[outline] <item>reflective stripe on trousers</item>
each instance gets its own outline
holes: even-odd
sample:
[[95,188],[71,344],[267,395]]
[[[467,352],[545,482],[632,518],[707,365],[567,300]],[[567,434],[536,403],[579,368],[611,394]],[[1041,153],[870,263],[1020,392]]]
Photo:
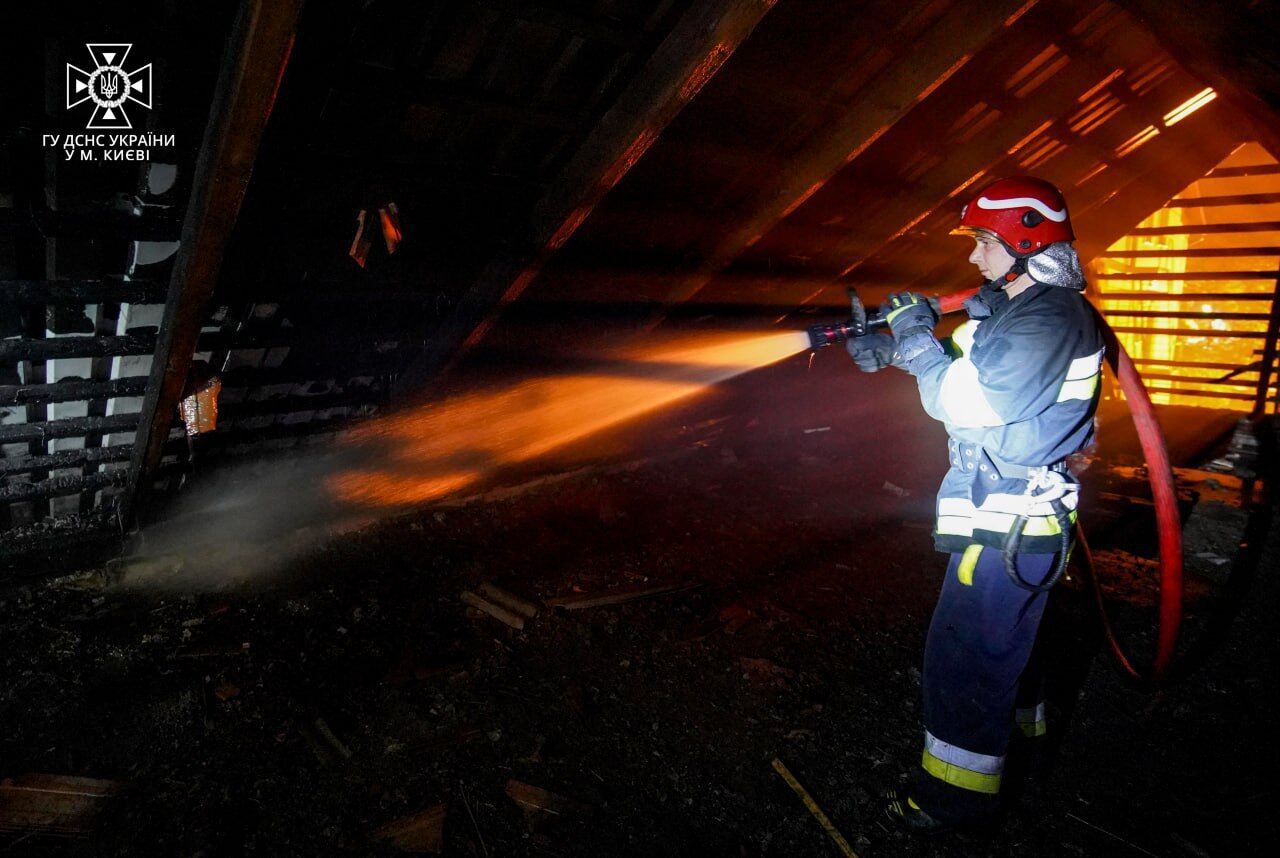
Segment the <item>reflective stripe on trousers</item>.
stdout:
[[[922,676],[925,743],[920,766],[913,775],[909,793],[926,812],[948,823],[982,815],[995,808],[1004,759],[1015,723],[1015,708],[1039,699],[1039,685],[1023,698],[1017,695],[1034,646],[1047,597],[1017,588],[1005,574],[1001,550],[981,545],[952,556],[929,629]],[[1040,582],[1052,568],[1055,556],[1023,554],[1018,565],[1029,581]],[[962,565],[972,566],[962,577]]]
[[1015,710],[1015,722],[1020,732],[1029,739],[1045,735],[1047,731],[1047,725],[1044,702],[1040,702],[1035,707],[1027,708],[1019,708]]
[[926,730],[922,766],[928,773],[951,785],[978,792],[994,794],[998,792],[1005,759],[1004,755],[994,756],[970,751],[943,741]]

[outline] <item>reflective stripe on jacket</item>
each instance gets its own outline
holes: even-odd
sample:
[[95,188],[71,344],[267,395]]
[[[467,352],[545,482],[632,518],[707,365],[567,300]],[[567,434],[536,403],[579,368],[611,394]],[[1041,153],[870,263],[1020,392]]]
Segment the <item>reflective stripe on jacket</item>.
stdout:
[[[949,353],[927,352],[912,360],[909,369],[916,376],[925,411],[947,425],[950,467],[939,489],[934,543],[941,552],[962,551],[973,543],[1000,547],[1023,503],[1026,467],[1055,466],[1090,442],[1098,400],[1104,345],[1091,308],[1078,291],[1036,283],[1011,301],[1000,292],[984,288],[982,295],[991,314],[984,319],[971,308],[971,317],[953,336]],[[1059,525],[1046,505],[1039,504],[1025,526],[1021,551],[1050,554],[1061,549]],[[1073,518],[1078,500],[1074,492],[1063,499]]]

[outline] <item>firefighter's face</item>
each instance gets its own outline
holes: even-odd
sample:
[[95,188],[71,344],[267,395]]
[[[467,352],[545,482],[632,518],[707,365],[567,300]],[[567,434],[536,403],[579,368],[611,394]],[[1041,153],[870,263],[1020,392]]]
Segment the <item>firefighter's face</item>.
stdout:
[[1014,259],[999,240],[983,235],[975,236],[975,246],[967,260],[976,266],[985,280],[993,280],[1002,276],[1007,273],[1013,264]]

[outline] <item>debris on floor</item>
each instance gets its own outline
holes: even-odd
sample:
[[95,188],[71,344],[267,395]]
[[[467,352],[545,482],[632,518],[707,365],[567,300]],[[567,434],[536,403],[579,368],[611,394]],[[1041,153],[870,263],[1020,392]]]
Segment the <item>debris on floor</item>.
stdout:
[[507,782],[505,790],[508,796],[519,805],[527,817],[536,817],[541,814],[549,814],[554,816],[571,815],[584,815],[592,812],[590,806],[542,788],[510,778]]
[[448,808],[447,804],[440,803],[413,814],[405,816],[386,824],[373,832],[372,839],[385,842],[402,851],[413,853],[441,853],[444,845],[444,825]]
[[843,835],[835,826],[827,815],[781,760],[775,757],[772,761],[772,766],[799,798],[806,808],[818,822],[824,831],[846,858],[858,858]]
[[505,589],[499,587],[490,581],[481,585],[480,589],[481,593],[492,601],[517,614],[526,619],[534,619],[538,614],[538,607],[534,604]]
[[323,765],[334,763],[344,763],[350,760],[353,755],[352,750],[342,741],[335,734],[323,718],[316,718],[310,724],[303,726],[303,733],[316,759]]
[[686,582],[646,586],[637,588],[621,589],[601,594],[575,594],[550,598],[545,600],[548,607],[571,611],[605,606],[618,605],[642,599],[685,591],[698,587],[698,582]]
[[493,603],[469,590],[463,590],[460,596],[461,601],[466,604],[516,630],[523,630],[525,624],[522,616],[498,604]]
[[88,836],[94,829],[98,819],[108,802],[125,791],[127,785],[120,781],[61,775],[32,773],[0,781],[0,832],[30,832],[66,836]]

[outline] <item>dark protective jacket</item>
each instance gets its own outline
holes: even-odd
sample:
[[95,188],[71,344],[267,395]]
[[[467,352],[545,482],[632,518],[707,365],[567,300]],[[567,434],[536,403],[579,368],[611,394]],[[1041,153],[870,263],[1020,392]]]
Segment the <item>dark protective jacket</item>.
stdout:
[[[939,551],[958,553],[974,543],[1000,548],[1017,514],[1030,511],[1020,550],[1032,553],[1052,553],[1061,550],[1060,527],[1047,502],[1026,506],[1027,467],[1056,466],[1091,442],[1105,347],[1092,310],[1079,291],[1035,283],[1012,300],[990,286],[966,305],[971,317],[952,336],[951,350],[929,350],[912,359],[907,368],[917,379],[924,410],[947,426],[950,466],[938,493],[935,544]],[[1072,491],[1062,500],[1074,519],[1079,495]]]

